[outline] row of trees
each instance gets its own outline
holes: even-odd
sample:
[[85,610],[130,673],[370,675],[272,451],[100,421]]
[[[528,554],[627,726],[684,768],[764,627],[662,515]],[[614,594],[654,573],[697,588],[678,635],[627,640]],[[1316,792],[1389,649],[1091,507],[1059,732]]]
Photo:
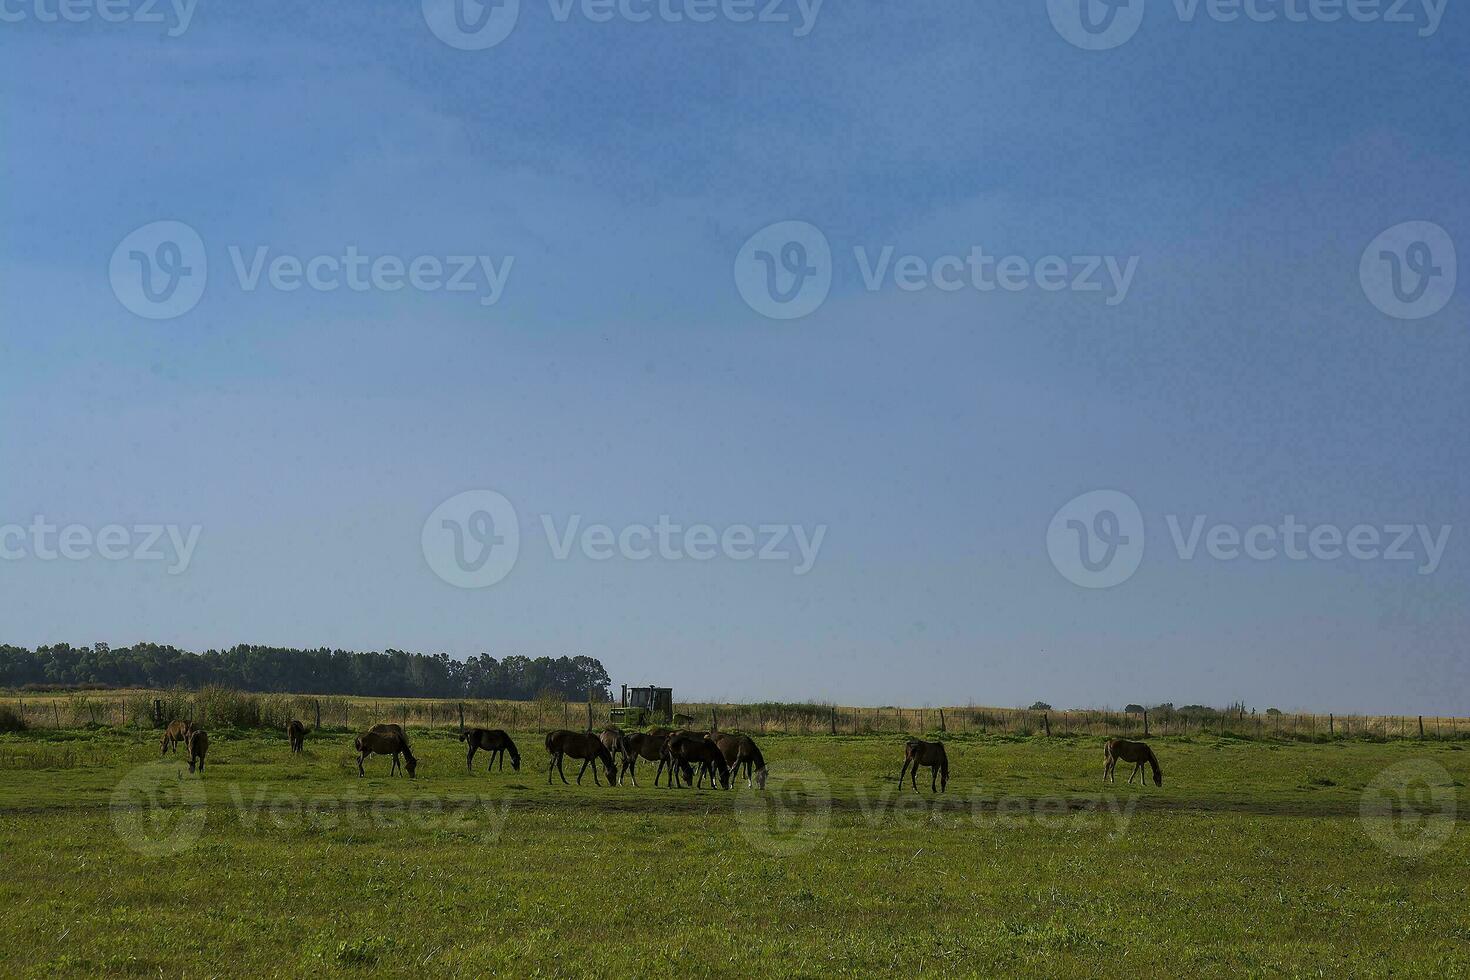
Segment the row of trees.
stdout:
[[486,654],[459,661],[443,653],[430,655],[394,650],[362,652],[321,648],[312,650],[246,645],[196,654],[167,645],[147,644],[116,648],[100,643],[87,648],[62,644],[28,649],[0,644],[0,687],[47,686],[88,686],[162,688],[218,685],[250,691],[363,696],[530,699],[552,695],[571,700],[610,700],[610,677],[598,659],[584,656],[550,658],[512,655],[499,660]]

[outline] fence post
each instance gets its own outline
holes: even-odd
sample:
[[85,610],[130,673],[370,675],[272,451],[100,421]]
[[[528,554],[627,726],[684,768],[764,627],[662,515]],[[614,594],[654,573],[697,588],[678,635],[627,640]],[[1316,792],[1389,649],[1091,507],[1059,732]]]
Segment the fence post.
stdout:
[[1043,724],[1046,736],[1050,738],[1051,732],[1049,722],[1049,718],[1047,714],[1043,712]]
[[837,713],[834,705],[831,710],[831,735],[837,735]]
[[1332,736],[1335,734],[1335,720],[1333,714],[1329,712],[1329,735]]
[[1143,728],[1144,726],[1143,736],[1148,738],[1149,734],[1148,712],[1146,708],[1143,712]]
[[314,699],[315,726],[316,730],[321,728],[321,711],[320,698]]
[[942,707],[939,710],[940,727],[941,733],[947,732],[945,715]]
[[590,700],[586,704],[587,712],[587,725],[586,729],[589,733],[592,731],[593,723],[592,705]]
[[1421,714],[1418,718],[1419,738],[1422,739],[1424,738],[1424,729],[1423,718]]
[[458,706],[459,710],[459,724],[460,730],[462,733],[465,729],[464,706],[463,702],[460,702]]

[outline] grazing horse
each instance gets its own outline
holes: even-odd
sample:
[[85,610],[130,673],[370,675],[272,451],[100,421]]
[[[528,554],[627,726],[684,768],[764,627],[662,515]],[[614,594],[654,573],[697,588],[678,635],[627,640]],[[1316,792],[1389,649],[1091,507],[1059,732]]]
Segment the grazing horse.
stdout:
[[667,749],[674,778],[669,785],[676,785],[682,773],[685,782],[695,785],[693,766],[700,766],[698,785],[702,786],[705,773],[709,773],[711,785],[715,787],[715,776],[718,775],[720,788],[729,789],[731,785],[731,773],[722,751],[705,733],[677,733],[669,739]]
[[205,757],[208,749],[209,741],[207,733],[201,729],[195,729],[190,732],[188,739],[189,763],[189,772],[193,773],[197,767],[201,776],[205,766]]
[[671,733],[656,729],[648,733],[633,733],[625,735],[623,741],[623,758],[621,772],[621,776],[631,776],[636,788],[636,765],[640,758],[652,762],[658,762],[659,766],[655,776],[656,787],[666,764],[666,747]]
[[[1135,768],[1128,781],[1130,785],[1134,778],[1141,774],[1145,763],[1151,766],[1155,786],[1162,786],[1162,771],[1154,752],[1146,743],[1121,739],[1111,739],[1105,743],[1104,750],[1105,765],[1104,781],[1115,781],[1115,767],[1118,760],[1135,763]],[[1141,783],[1147,782],[1145,776]]]
[[174,748],[178,744],[186,741],[192,728],[191,722],[177,720],[170,723],[165,730],[162,737],[162,755],[166,755],[170,749]]
[[743,766],[749,787],[753,785],[752,778],[758,783],[760,789],[764,789],[767,781],[768,771],[760,750],[749,736],[716,732],[708,736],[717,746],[734,774],[738,776]]
[[390,755],[394,758],[390,770],[390,776],[400,768],[399,756],[403,756],[408,777],[415,778],[416,762],[403,729],[398,724],[380,724],[373,727],[355,739],[354,745],[359,754],[357,761],[360,777],[365,775],[362,763],[365,758],[373,754]]
[[291,719],[286,726],[286,731],[290,744],[290,749],[293,754],[299,753],[303,751],[306,728],[302,722],[296,719]]
[[[550,757],[548,768],[548,784],[551,784],[551,773],[554,768],[560,776],[564,784],[568,784],[562,766],[564,756],[569,755],[575,759],[583,759],[583,766],[577,777],[578,785],[589,764],[601,763],[607,774],[610,787],[617,785],[617,774],[611,753],[598,735],[567,730],[557,730],[547,733],[545,745]],[[593,764],[594,781],[601,786],[596,766]]]
[[517,747],[509,735],[502,729],[489,730],[481,728],[474,728],[460,734],[459,739],[468,745],[466,761],[467,773],[471,771],[471,764],[473,757],[478,749],[484,749],[490,753],[487,772],[494,768],[498,757],[502,772],[505,753],[509,753],[514,771],[520,769],[520,757]]
[[626,749],[624,743],[626,736],[622,729],[616,726],[607,726],[599,734],[599,739],[612,755],[616,763],[619,753],[626,755]]
[[943,743],[911,739],[905,744],[905,758],[898,782],[900,790],[905,773],[909,774],[912,786],[917,792],[916,773],[921,766],[931,767],[931,792],[935,792],[936,779],[941,792],[947,790],[948,772],[947,754]]

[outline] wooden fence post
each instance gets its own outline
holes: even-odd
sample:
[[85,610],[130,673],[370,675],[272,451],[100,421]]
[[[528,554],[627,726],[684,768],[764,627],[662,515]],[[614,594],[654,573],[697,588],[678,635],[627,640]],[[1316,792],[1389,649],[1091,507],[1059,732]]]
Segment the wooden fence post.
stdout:
[[831,710],[831,714],[830,718],[831,722],[831,734],[835,736],[837,733],[837,713],[834,705]]
[[1149,734],[1148,712],[1146,708],[1143,712],[1143,728],[1144,726],[1143,736],[1148,738]]
[[315,725],[316,730],[321,728],[321,706],[319,698],[312,699],[314,703]]
[[463,701],[458,704],[459,712],[459,727],[461,732],[464,732],[465,728],[464,707]]
[[1329,712],[1329,735],[1331,736],[1335,735],[1335,720],[1333,714]]
[[587,711],[587,718],[586,731],[591,733],[593,726],[593,714],[591,701],[589,700],[586,705]]
[[942,733],[947,732],[945,715],[942,707],[939,711],[940,729]]
[[1043,726],[1047,737],[1051,737],[1051,732],[1049,722],[1049,718],[1047,714],[1043,712]]
[[1424,738],[1424,728],[1423,719],[1422,715],[1418,716],[1418,720],[1419,738],[1422,739]]

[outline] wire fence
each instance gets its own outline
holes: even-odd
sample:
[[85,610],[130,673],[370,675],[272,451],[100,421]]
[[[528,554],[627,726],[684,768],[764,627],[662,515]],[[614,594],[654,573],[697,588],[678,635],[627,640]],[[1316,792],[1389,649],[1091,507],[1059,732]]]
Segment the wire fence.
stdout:
[[[1098,710],[1061,711],[983,707],[849,707],[815,703],[720,704],[675,703],[675,727],[764,733],[851,735],[985,734],[1015,736],[1164,736],[1201,733],[1300,740],[1336,738],[1460,738],[1470,736],[1470,718],[1439,716],[1300,714],[1217,711],[1151,710],[1145,713]],[[247,693],[217,687],[194,691],[149,691],[19,695],[0,700],[0,728],[74,728],[92,726],[159,727],[173,720],[186,720],[202,726],[282,728],[294,718],[313,728],[362,729],[387,721],[420,728],[478,727],[525,731],[600,729],[610,724],[613,705],[605,702],[517,701],[466,699],[406,699]]]

